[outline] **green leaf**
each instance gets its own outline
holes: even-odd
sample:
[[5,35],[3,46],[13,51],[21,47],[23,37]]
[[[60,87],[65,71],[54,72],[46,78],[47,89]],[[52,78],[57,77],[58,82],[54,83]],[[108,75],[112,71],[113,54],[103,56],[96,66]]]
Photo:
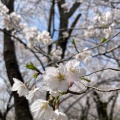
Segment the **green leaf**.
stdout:
[[33,64],[31,61],[29,64],[26,64],[26,68],[37,71],[37,69]]
[[34,73],[33,76],[33,78],[37,78],[38,77],[38,73]]
[[86,78],[82,77],[81,78],[81,79],[87,81],[87,82],[91,82],[92,81]]
[[54,107],[57,103],[59,99],[59,96],[58,96],[56,97],[55,98],[53,103]]
[[100,44],[105,43],[107,40],[105,37],[101,40]]
[[75,42],[74,38],[72,38],[71,43],[75,45]]

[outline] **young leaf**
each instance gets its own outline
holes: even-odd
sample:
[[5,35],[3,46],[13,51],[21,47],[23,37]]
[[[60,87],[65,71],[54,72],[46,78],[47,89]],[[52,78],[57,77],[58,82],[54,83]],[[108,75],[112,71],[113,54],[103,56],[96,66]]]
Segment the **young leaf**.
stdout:
[[38,73],[34,73],[33,78],[37,78],[39,74]]
[[31,61],[29,64],[26,64],[26,68],[37,71],[37,69],[33,64]]
[[54,107],[57,103],[59,99],[59,96],[55,97],[55,98],[53,102]]
[[100,44],[105,43],[107,40],[105,37],[101,40]]
[[71,42],[74,46],[75,44],[74,38],[72,38]]
[[88,79],[83,77],[81,77],[81,79],[87,81],[88,82],[92,82]]

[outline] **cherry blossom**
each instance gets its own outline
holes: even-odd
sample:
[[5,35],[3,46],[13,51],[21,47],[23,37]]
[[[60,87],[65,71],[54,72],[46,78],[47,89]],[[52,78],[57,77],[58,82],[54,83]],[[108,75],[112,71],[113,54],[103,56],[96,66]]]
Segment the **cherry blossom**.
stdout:
[[28,95],[26,95],[26,99],[31,100],[35,98],[39,98],[43,93],[44,91],[41,89],[37,87],[33,88],[33,89],[29,91]]
[[51,37],[50,36],[48,31],[43,31],[43,32],[38,34],[37,39],[37,40],[45,45],[50,45],[52,41]]
[[54,61],[57,61],[61,59],[62,49],[61,48],[57,48],[57,49],[51,52],[52,58]]
[[72,61],[68,61],[66,64],[66,66],[68,73],[68,77],[67,75],[68,79],[67,79],[69,83],[70,81],[70,83],[75,81],[79,81],[81,76],[84,76],[86,74],[86,70],[83,68],[79,67],[80,62],[76,60],[70,60]]
[[19,80],[15,78],[13,78],[14,82],[12,89],[12,91],[18,91],[16,92],[20,95],[18,96],[26,96],[28,94],[28,90],[25,84]]
[[9,10],[5,5],[4,6],[0,0],[0,14],[2,15],[6,15],[9,11]]
[[67,115],[61,112],[57,109],[57,110],[54,111],[53,118],[50,120],[68,120],[68,117],[66,116]]
[[4,27],[8,30],[17,29],[19,25],[19,24],[21,21],[21,16],[16,14],[15,12],[12,12],[10,15],[6,14],[5,13],[2,17],[2,22]]
[[47,68],[43,77],[44,80],[52,94],[52,90],[54,92],[66,92],[68,88],[68,83],[66,77],[67,79],[66,74],[67,76],[67,70],[65,66],[61,63],[60,63],[58,67],[58,68],[53,67],[49,67]]
[[35,101],[31,106],[31,111],[33,112],[34,116],[35,119],[46,120],[50,120],[51,119],[53,115],[53,111],[52,107],[49,106],[49,102],[41,99],[39,99]]
[[66,31],[62,33],[63,37],[66,38],[69,36],[69,33]]
[[86,63],[86,59],[92,58],[90,57],[91,55],[91,51],[88,51],[86,47],[83,51],[83,52],[77,54],[75,57],[78,61],[84,61],[84,59]]

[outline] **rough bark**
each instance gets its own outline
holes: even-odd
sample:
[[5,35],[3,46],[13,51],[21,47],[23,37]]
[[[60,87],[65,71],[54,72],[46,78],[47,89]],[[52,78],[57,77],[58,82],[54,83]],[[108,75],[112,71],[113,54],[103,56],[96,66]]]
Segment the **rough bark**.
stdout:
[[[7,33],[11,34],[11,31],[4,30],[4,59],[7,73],[9,81],[10,81],[11,87],[13,84],[13,78],[16,78],[22,81],[23,81],[23,79],[19,70],[19,69],[16,57],[15,50],[14,41],[12,41],[11,37]],[[15,92],[13,92],[14,101],[15,109],[15,120],[32,120],[32,116],[29,109],[29,105],[28,102],[25,97],[19,97],[17,93]],[[14,0],[3,0],[2,2],[8,7],[10,11],[9,13],[13,12],[14,10]]]
[[[65,13],[63,8],[61,8],[61,5],[65,3],[65,0],[61,0],[63,1],[58,2],[58,5],[60,17],[60,21],[59,30],[60,30],[59,35],[59,44],[62,49],[62,56],[60,57],[64,58],[64,56],[66,48],[67,42],[67,38],[65,38],[63,39],[62,35],[63,37],[62,33],[66,31],[65,29],[69,28],[68,27],[68,17],[67,13]],[[62,28],[63,30],[61,30]]]
[[97,92],[94,92],[94,101],[95,101],[98,114],[99,120],[108,120],[107,108],[108,102],[105,102],[101,101],[99,96]]
[[[59,34],[59,42],[58,43],[59,45],[62,49],[62,53],[61,57],[64,58],[65,53],[67,44],[67,42],[73,30],[71,29],[72,30],[67,30],[69,29],[68,27],[69,19],[75,12],[80,5],[80,3],[76,2],[75,2],[68,13],[65,13],[64,9],[60,6],[65,3],[65,0],[62,0],[58,2],[58,7],[60,16],[60,20],[59,31],[60,29]],[[76,23],[77,23],[79,18],[80,18],[81,14],[79,14],[73,22],[71,27],[70,28],[72,27],[73,29],[75,27]],[[63,38],[63,37],[62,33],[65,32],[66,30],[69,34],[70,35],[66,38]]]
[[[116,94],[117,95],[114,95],[110,96],[106,102],[103,102],[100,98],[99,94],[98,93],[94,91],[93,95],[94,93],[94,100],[96,104],[97,112],[98,112],[99,120],[113,120],[114,119],[113,116],[115,105],[118,95],[117,91]],[[111,113],[109,113],[107,108],[109,103],[111,102],[112,101],[110,112]]]
[[81,115],[79,120],[88,120],[88,113],[90,108],[89,97],[87,97],[86,104],[86,106],[84,108],[82,105]]
[[109,116],[109,120],[114,120],[114,115],[113,117],[114,113],[115,106],[118,96],[118,92],[116,92],[116,94],[113,99],[111,107]]

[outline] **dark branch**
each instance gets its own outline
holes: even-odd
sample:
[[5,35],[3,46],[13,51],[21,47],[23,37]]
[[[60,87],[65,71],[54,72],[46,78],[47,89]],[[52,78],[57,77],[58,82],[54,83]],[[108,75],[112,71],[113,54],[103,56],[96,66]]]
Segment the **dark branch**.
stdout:
[[68,18],[70,18],[74,13],[80,5],[82,3],[78,2],[75,2],[77,3],[74,3],[68,14]]

